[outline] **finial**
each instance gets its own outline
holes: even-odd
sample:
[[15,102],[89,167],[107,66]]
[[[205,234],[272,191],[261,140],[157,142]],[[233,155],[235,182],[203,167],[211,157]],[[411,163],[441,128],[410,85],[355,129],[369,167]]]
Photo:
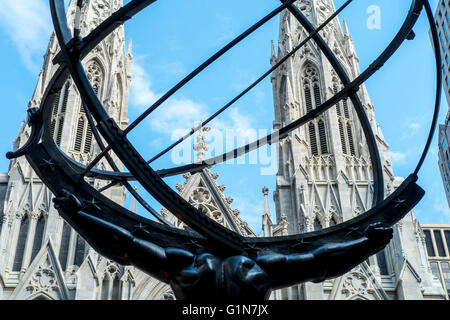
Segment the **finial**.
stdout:
[[269,193],[269,189],[266,185],[262,190],[264,197],[264,214],[270,216],[270,211],[268,195]]
[[198,123],[198,127],[200,127],[197,137],[196,143],[193,148],[197,153],[197,161],[200,162],[206,159],[205,158],[206,151],[208,151],[209,147],[206,142],[206,139],[204,133],[209,131],[212,129],[209,127],[204,127],[202,126],[202,122]]

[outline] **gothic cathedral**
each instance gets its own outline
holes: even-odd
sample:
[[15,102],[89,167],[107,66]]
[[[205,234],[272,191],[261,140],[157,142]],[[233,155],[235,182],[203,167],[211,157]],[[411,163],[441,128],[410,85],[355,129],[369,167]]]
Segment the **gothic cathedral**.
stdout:
[[[0,300],[46,299],[59,300],[173,300],[174,296],[169,287],[132,267],[124,267],[97,254],[58,214],[52,204],[52,194],[38,178],[24,157],[11,161],[8,172],[0,175],[0,201],[4,202],[0,223]],[[264,188],[263,230],[265,237],[312,231],[340,223],[368,210],[371,206],[372,188],[371,164],[363,134],[350,101],[343,101],[278,143],[278,169],[274,199],[276,206],[276,223],[272,223],[268,200],[269,190]],[[444,294],[438,280],[433,277],[426,256],[424,235],[412,211],[395,229],[394,239],[384,251],[369,259],[346,275],[321,284],[306,284],[272,292],[272,299],[438,299]],[[311,41],[272,75],[275,113],[274,129],[282,128],[316,107],[343,87],[337,76],[315,43]],[[109,113],[123,129],[128,125],[127,113],[132,61],[131,43],[126,46],[124,28],[120,27],[95,48],[84,60],[84,67],[93,86]],[[61,91],[53,109],[52,126],[55,141],[62,150],[79,162],[88,163],[99,151],[75,85],[69,80]],[[231,208],[233,198],[224,196],[225,186],[217,184],[218,174],[205,169],[197,173],[184,175],[185,183],[177,185],[179,194],[211,218],[245,236],[257,236],[239,216],[239,210]],[[347,26],[342,27],[336,18],[321,34],[344,66],[351,79],[359,75],[358,59]],[[375,132],[383,163],[387,195],[401,183],[401,178],[394,176],[389,158],[389,148],[375,120],[374,109],[366,90],[362,85],[359,95]],[[272,48],[272,65],[292,50],[307,34],[288,11],[281,13],[278,53]],[[123,5],[123,0],[87,0],[81,15],[82,36],[87,34],[106,18]],[[29,107],[39,107],[44,90],[56,69],[52,61],[58,50],[57,40],[52,35],[38,83]],[[316,27],[335,11],[333,0],[300,0],[295,3]],[[13,146],[15,151],[27,141],[31,129],[23,122]],[[205,144],[204,128],[198,136],[194,148],[200,161],[209,147]],[[122,187],[108,189],[110,198],[123,206],[126,194]],[[69,26],[74,24],[76,1],[70,1],[68,12]],[[162,215],[181,228],[185,227],[163,208]],[[106,162],[100,162],[100,169],[111,170]]]

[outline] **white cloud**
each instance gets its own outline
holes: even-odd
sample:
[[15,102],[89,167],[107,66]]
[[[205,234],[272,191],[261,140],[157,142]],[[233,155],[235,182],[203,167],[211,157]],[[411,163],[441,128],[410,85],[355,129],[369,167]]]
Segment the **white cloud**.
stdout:
[[433,208],[434,210],[442,215],[441,220],[443,221],[447,221],[449,218],[450,220],[450,210],[448,206],[447,202],[443,202],[439,200],[441,199],[436,199],[433,205]]
[[[149,116],[148,121],[153,129],[166,134],[175,138],[184,134],[200,121],[207,117],[206,106],[186,98],[170,98]],[[131,97],[131,105],[142,111],[151,106],[162,94],[156,93],[152,88],[151,78],[145,70],[135,61],[132,66]]]
[[[206,120],[211,114],[206,105],[187,98],[170,98],[149,116],[149,122],[152,128],[158,131],[169,135],[174,139],[182,136],[189,130],[198,124],[198,122]],[[131,105],[142,111],[152,105],[162,94],[156,93],[152,88],[152,83],[150,75],[135,61],[132,66],[131,97]],[[235,136],[246,137],[252,137],[256,135],[256,130],[252,128],[252,120],[250,116],[241,113],[238,108],[229,108],[210,124],[215,130],[219,130],[223,133],[232,131]]]
[[131,93],[131,101],[132,105],[140,109],[144,110],[157,100],[159,97],[151,88],[152,84],[151,80],[149,76],[143,68],[136,62],[134,62],[131,67],[132,77],[130,93]]
[[0,7],[0,28],[5,35],[9,38],[17,49],[21,58],[27,69],[33,72],[37,72],[41,66],[42,58],[48,43],[52,30],[52,24],[50,16],[49,8],[46,1],[42,0],[2,0]]
[[392,151],[390,151],[390,156],[393,163],[397,164],[401,164],[405,162],[407,155],[407,153],[398,152]]
[[407,126],[415,132],[421,128],[422,126],[421,124],[417,123],[411,123]]

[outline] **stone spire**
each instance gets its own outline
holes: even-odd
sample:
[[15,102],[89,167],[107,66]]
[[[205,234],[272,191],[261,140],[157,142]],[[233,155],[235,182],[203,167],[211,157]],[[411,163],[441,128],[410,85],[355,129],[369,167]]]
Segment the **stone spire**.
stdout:
[[[197,144],[194,144],[193,148],[197,153],[197,161],[200,162],[206,159],[205,158],[206,151],[208,151],[209,147],[206,142],[206,138],[203,132],[207,132],[211,130],[211,128],[209,127],[201,127],[197,136],[196,143]],[[201,121],[199,125],[201,126]]]
[[267,186],[265,186],[262,190],[264,197],[264,214],[266,214],[270,215],[269,201],[268,198],[269,190]]
[[265,186],[262,190],[262,192],[264,196],[264,211],[262,223],[262,227],[264,235],[264,236],[268,237],[273,236],[273,223],[272,218],[270,213],[269,202],[268,198],[269,190],[267,186]]

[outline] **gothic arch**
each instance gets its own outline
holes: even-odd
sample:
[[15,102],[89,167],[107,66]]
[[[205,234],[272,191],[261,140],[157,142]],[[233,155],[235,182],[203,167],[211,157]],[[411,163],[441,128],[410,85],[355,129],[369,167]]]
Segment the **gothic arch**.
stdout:
[[44,292],[39,292],[34,294],[33,294],[29,296],[26,300],[56,300],[48,294]]
[[61,89],[56,98],[53,107],[51,119],[51,133],[57,145],[61,146],[63,130],[64,126],[65,118],[68,105],[68,101],[72,86],[72,81],[70,77]]
[[[307,61],[302,67],[301,82],[302,93],[304,105],[303,111],[305,115],[320,106],[324,102],[323,80],[320,74],[319,68],[315,65]],[[327,154],[330,152],[329,145],[330,139],[326,124],[327,122],[324,113],[318,117],[310,121],[307,128],[311,155],[316,156]]]
[[104,65],[98,57],[93,57],[86,65],[86,74],[94,89],[98,95],[101,100],[101,98],[105,88],[106,80],[105,82],[106,74]]
[[[74,132],[74,136],[72,146],[74,152],[85,154],[91,154],[93,147],[93,133],[87,117],[85,108],[82,101],[80,101],[78,114],[75,121]],[[100,100],[104,91],[105,83],[105,69],[98,58],[92,58],[86,65],[86,74]]]

